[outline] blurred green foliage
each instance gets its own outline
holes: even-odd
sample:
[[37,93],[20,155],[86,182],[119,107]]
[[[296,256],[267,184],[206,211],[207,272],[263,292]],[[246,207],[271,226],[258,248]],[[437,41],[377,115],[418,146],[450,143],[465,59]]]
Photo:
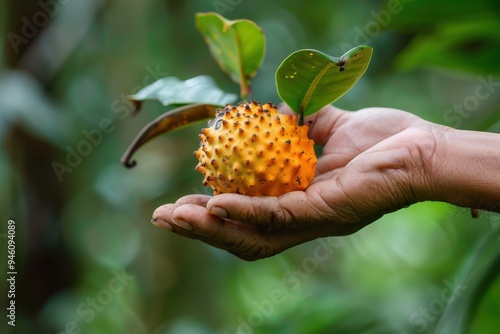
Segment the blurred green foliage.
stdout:
[[[144,111],[134,117],[125,97],[155,80],[170,75],[184,80],[197,75],[212,75],[223,89],[238,94],[237,87],[218,69],[194,24],[194,13],[219,9],[228,19],[249,18],[264,29],[268,44],[263,66],[253,81],[255,99],[278,102],[273,72],[287,55],[300,48],[312,48],[340,56],[350,46],[369,43],[374,49],[371,66],[357,84],[336,105],[351,110],[379,105],[407,110],[429,120],[459,128],[500,132],[499,41],[499,1],[418,0],[410,1],[290,1],[234,0],[58,1],[9,1],[0,3],[0,33],[6,37],[0,48],[0,176],[3,183],[0,200],[3,223],[0,238],[2,272],[6,272],[6,220],[16,220],[16,327],[7,326],[4,315],[1,333],[235,333],[345,333],[492,333],[499,324],[500,305],[499,254],[499,215],[482,212],[478,219],[472,219],[466,210],[439,203],[421,203],[387,216],[352,236],[312,241],[265,260],[248,263],[196,241],[184,239],[155,228],[149,221],[154,208],[189,193],[210,193],[201,187],[201,176],[193,170],[196,162],[191,153],[198,147],[198,125],[155,139],[137,153],[138,166],[130,171],[120,165],[119,158],[140,128],[166,110],[158,103],[146,102]],[[7,283],[1,280],[2,300],[7,301]]]

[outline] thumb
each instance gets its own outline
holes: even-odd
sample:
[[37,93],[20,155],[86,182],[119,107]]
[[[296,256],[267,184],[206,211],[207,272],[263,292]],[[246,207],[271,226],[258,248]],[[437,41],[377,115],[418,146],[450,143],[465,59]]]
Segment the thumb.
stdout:
[[260,225],[265,225],[271,228],[277,228],[285,226],[292,227],[301,225],[306,221],[314,220],[314,213],[317,212],[312,206],[306,192],[302,191],[294,191],[278,197],[269,197],[265,196],[259,197],[253,197],[235,194],[222,194],[215,196],[207,202],[207,208],[208,212],[214,215],[242,222]]

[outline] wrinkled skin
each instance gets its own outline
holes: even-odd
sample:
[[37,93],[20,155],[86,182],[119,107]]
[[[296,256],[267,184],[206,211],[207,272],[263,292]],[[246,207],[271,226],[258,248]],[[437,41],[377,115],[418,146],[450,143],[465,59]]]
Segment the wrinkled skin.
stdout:
[[[291,192],[278,197],[250,197],[234,194],[224,194],[213,197],[204,195],[190,195],[180,198],[176,203],[163,205],[154,212],[152,221],[155,225],[185,237],[196,239],[225,250],[241,258],[249,261],[272,256],[294,246],[320,237],[349,235],[378,219],[383,215],[424,199],[431,184],[427,179],[426,172],[433,159],[436,147],[435,125],[403,111],[384,108],[371,108],[353,112],[346,112],[332,106],[327,106],[317,113],[304,119],[310,126],[309,137],[323,147],[323,154],[318,160],[316,176],[312,184],[304,191]],[[287,106],[282,105],[280,112],[291,113]]]

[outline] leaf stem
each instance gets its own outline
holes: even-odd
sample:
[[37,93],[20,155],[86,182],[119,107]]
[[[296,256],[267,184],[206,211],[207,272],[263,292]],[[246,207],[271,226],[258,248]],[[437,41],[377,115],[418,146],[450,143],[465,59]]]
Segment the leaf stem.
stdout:
[[300,126],[304,125],[304,109],[303,107],[299,107],[298,116],[298,125]]
[[243,101],[250,101],[252,96],[252,91],[250,83],[250,80],[248,80],[242,79],[240,83],[240,97],[241,97]]

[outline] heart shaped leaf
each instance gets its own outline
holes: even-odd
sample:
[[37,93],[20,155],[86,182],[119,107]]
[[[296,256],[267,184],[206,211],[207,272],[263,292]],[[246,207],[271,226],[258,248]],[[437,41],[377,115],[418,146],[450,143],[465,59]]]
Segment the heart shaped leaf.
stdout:
[[131,160],[133,154],[145,143],[161,134],[179,129],[192,123],[198,121],[205,119],[209,119],[214,117],[218,106],[209,104],[197,104],[184,106],[171,110],[163,114],[145,126],[137,136],[122,157],[121,161],[123,165],[129,168],[134,167],[137,163],[133,160]]
[[208,76],[199,76],[183,81],[175,77],[166,77],[158,80],[142,89],[134,95],[129,96],[130,101],[136,105],[136,113],[140,108],[144,100],[157,100],[166,106],[171,105],[202,104],[212,104],[221,106],[235,101],[237,97],[235,94],[227,93],[218,88],[213,79]]
[[299,113],[300,117],[312,114],[328,104],[332,103],[348,91],[366,71],[372,54],[373,49],[368,46],[359,46],[350,50],[339,58],[333,57],[318,51],[306,49],[297,51],[288,56],[279,67],[276,73],[276,82],[278,94],[295,112]]
[[203,36],[210,49],[211,54],[218,64],[220,68],[230,76],[232,80],[239,84],[241,89],[241,97],[244,99],[250,99],[251,94],[250,79],[255,75],[263,60],[265,51],[265,38],[262,29],[252,21],[243,19],[232,21],[228,20],[216,13],[211,12],[209,13],[197,13],[195,19],[197,28]]

